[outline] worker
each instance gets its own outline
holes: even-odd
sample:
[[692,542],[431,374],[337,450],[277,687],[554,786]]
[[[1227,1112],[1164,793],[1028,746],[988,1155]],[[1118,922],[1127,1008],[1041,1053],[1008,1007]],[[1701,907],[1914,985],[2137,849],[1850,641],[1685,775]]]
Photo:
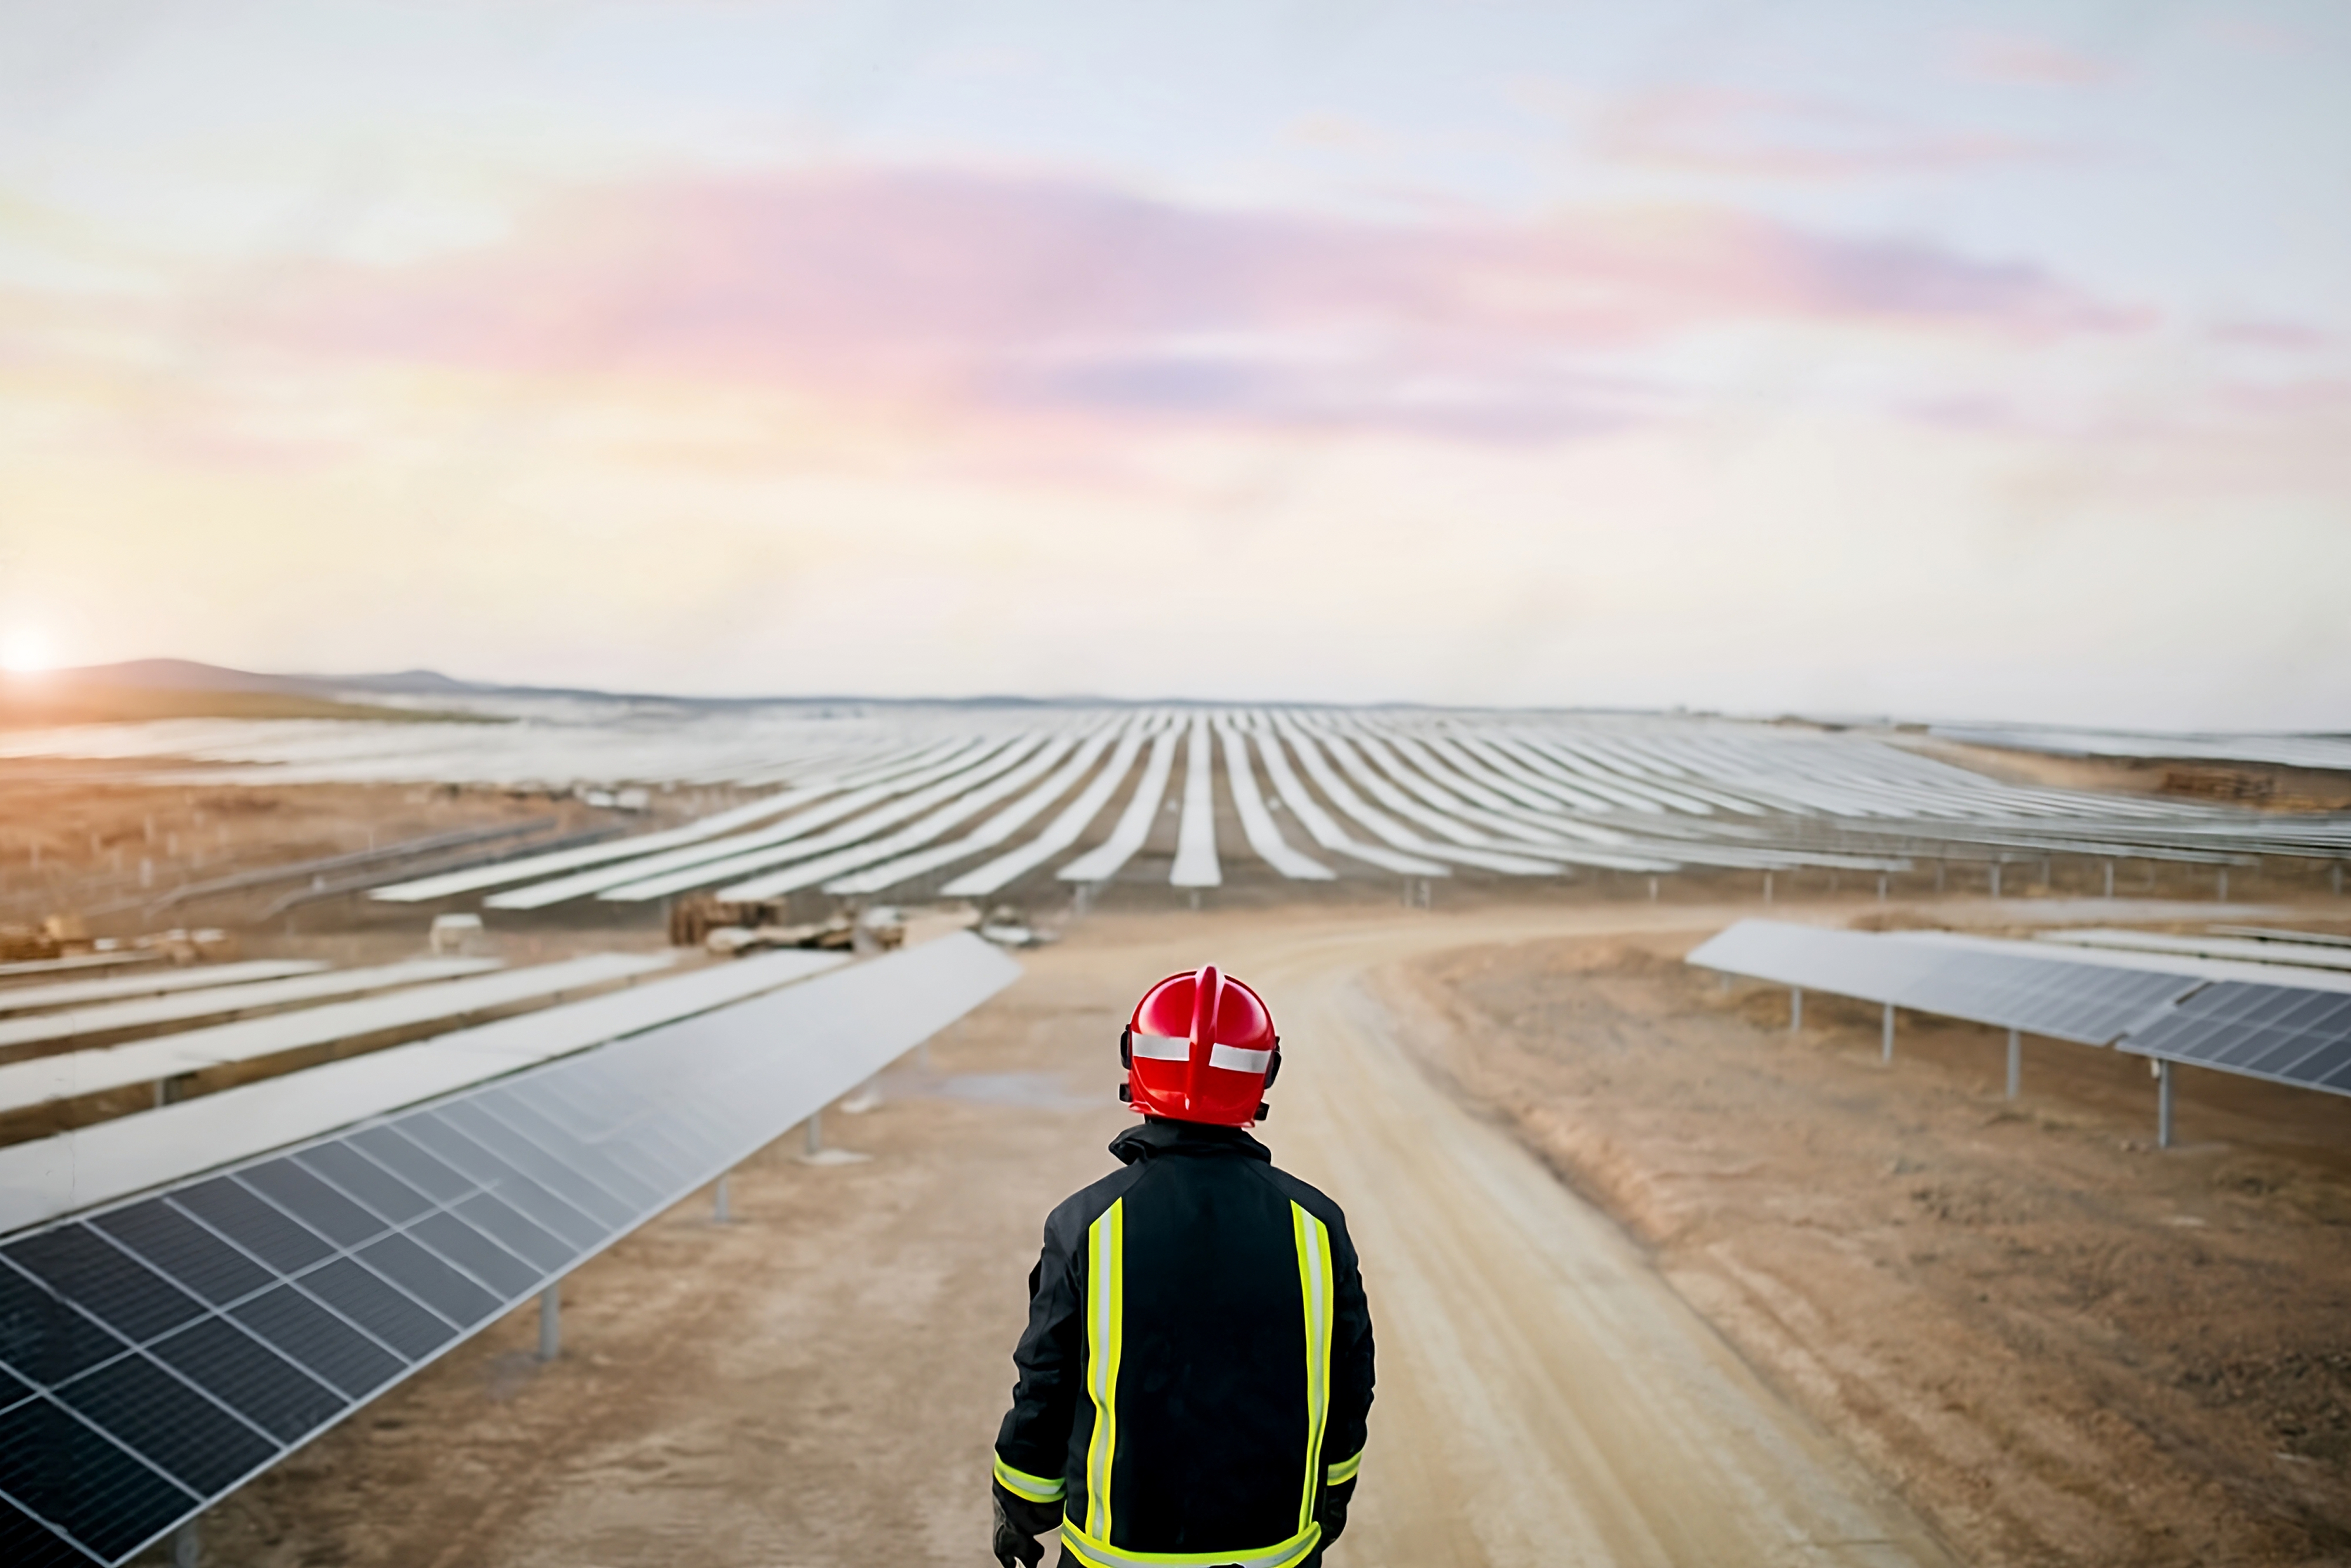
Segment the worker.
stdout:
[[1047,1219],[1041,1257],[1029,1278],[1029,1321],[1014,1354],[1019,1377],[994,1449],[994,1552],[1002,1568],[1035,1568],[1043,1553],[1036,1536],[1059,1531],[1061,1568],[1164,1568],[1169,1564],[1314,1568],[1343,1531],[1363,1455],[1374,1379],[1374,1339],[1355,1254],[1340,1207],[1314,1187],[1272,1166],[1269,1150],[1246,1131],[1263,1118],[1282,1056],[1269,1009],[1253,989],[1210,966],[1160,980],[1141,998],[1121,1037],[1122,1099],[1144,1118],[1109,1144],[1123,1166],[1060,1204]]

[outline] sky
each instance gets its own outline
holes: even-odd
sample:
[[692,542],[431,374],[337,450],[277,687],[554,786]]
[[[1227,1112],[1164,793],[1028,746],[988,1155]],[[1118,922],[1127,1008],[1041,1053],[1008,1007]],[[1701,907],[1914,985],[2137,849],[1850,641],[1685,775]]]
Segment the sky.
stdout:
[[2351,729],[2351,9],[2308,3],[1716,3],[765,4],[751,0],[0,0],[0,663],[80,664],[168,654],[264,670],[340,673],[428,666],[475,679],[709,694],[1024,695],[1647,707],[2179,727]]

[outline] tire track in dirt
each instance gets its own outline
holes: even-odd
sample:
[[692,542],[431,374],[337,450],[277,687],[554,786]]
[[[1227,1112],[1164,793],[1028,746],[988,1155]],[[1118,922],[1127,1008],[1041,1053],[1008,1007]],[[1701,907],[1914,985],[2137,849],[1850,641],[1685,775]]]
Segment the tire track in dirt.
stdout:
[[1339,1552],[1357,1563],[1432,1564],[1942,1564],[1953,1561],[1921,1522],[1830,1437],[1770,1391],[1623,1235],[1503,1131],[1472,1116],[1426,1081],[1356,983],[1368,969],[1440,948],[1530,934],[1523,916],[1270,932],[1220,943],[1221,960],[1278,1002],[1288,1064],[1267,1134],[1279,1158],[1341,1199],[1360,1244],[1380,1336],[1382,1376],[1358,1516]]

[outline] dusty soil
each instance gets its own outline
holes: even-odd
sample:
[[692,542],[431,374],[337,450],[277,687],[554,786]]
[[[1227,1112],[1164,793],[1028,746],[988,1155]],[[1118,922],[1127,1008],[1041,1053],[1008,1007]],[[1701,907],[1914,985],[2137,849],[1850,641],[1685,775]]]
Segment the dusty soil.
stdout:
[[265,1568],[306,1564],[435,1568],[476,1564],[662,1564],[674,1567],[986,1562],[987,1456],[1011,1380],[1009,1353],[1025,1316],[1025,1282],[1046,1208],[1111,1165],[1102,1146],[1127,1119],[1110,1093],[1114,1070],[1067,1074],[1076,1043],[1115,1040],[1114,1005],[1085,968],[1046,962],[1019,987],[932,1044],[930,1071],[912,1059],[889,1081],[878,1113],[826,1117],[827,1143],[872,1155],[862,1165],[808,1166],[789,1136],[737,1169],[731,1180],[732,1225],[715,1226],[705,1193],[626,1239],[566,1281],[562,1357],[538,1363],[535,1312],[502,1321],[234,1497],[205,1521],[207,1560]]
[[[2001,1103],[1999,1038],[1907,1019],[1894,1071],[1876,1065],[1876,1014],[1816,998],[1792,1042],[1778,992],[1718,993],[1675,961],[1697,936],[1757,906],[1706,904],[1752,878],[1670,878],[1655,904],[1635,877],[1535,889],[1439,883],[1433,914],[1401,913],[1391,879],[1353,876],[1311,893],[1250,881],[1246,855],[1199,914],[1167,910],[1172,816],[1135,872],[1015,988],[934,1047],[934,1072],[901,1074],[879,1113],[828,1124],[872,1163],[811,1168],[783,1140],[737,1175],[734,1226],[715,1228],[700,1198],[625,1240],[568,1283],[565,1357],[542,1367],[529,1312],[494,1326],[229,1500],[206,1523],[214,1563],[799,1564],[983,1561],[986,1467],[1040,1216],[1108,1164],[1100,1145],[1123,1124],[1102,1058],[1139,984],[1210,956],[1279,981],[1301,1043],[1269,1142],[1383,1237],[1384,1398],[1359,1520],[1333,1563],[1917,1562],[2272,1563],[2351,1560],[2350,1123],[2339,1103],[2189,1074],[2179,1151],[2152,1152],[2152,1092],[2142,1067],[2084,1048],[2029,1042],[2023,1101]],[[147,857],[159,884],[556,810],[585,821],[576,801],[400,787],[156,789],[100,765],[0,764],[0,921],[122,900]],[[414,952],[429,911],[340,899],[260,927],[234,900],[172,912],[169,922],[237,927],[247,955],[373,962]],[[492,940],[514,962],[662,941],[657,908],[634,920],[596,908],[495,921]],[[2008,904],[1938,903],[1937,919],[2107,919],[2065,900],[2095,868],[2060,861],[2049,885],[2012,879]],[[1901,919],[1821,876],[1780,879],[1780,899],[1849,919]],[[2148,917],[2276,920],[2280,911],[2147,904]],[[146,928],[132,908],[91,920],[106,935]],[[2165,872],[2162,892],[2199,896],[2195,873]],[[678,815],[727,800],[656,800]],[[1466,1229],[1452,1217],[1509,1196]]]
[[1163,915],[1090,921],[1061,946],[1028,957],[1029,976],[889,1081],[878,1113],[828,1118],[831,1138],[876,1157],[841,1168],[801,1165],[789,1136],[741,1169],[733,1185],[737,1224],[716,1228],[699,1197],[586,1265],[567,1287],[565,1355],[547,1366],[534,1361],[535,1314],[514,1314],[217,1508],[204,1528],[219,1560],[246,1564],[851,1564],[985,1561],[987,1466],[1042,1213],[1110,1165],[1101,1146],[1127,1119],[1111,1096],[1113,1030],[1138,984],[1215,948],[1285,999],[1295,1054],[1268,1138],[1281,1160],[1339,1194],[1353,1216],[1383,1333],[1381,1396],[1357,1517],[1333,1562],[1402,1565],[1720,1563],[1945,1565],[1952,1558],[1830,1435],[1771,1394],[1614,1228],[1502,1134],[1430,1091],[1357,984],[1365,970],[1399,957],[1556,927],[1522,911],[1494,917]]
[[0,677],[0,730],[97,723],[120,723],[196,717],[272,719],[349,719],[381,722],[467,722],[471,716],[406,709],[290,694],[144,688],[44,678]]
[[[166,925],[229,927],[253,936],[362,934],[393,924],[404,931],[423,924],[415,907],[371,905],[356,894],[308,904],[258,925],[261,912],[297,883],[284,883],[158,905],[156,902],[183,884],[464,831],[552,820],[537,836],[553,838],[610,824],[641,831],[732,802],[731,793],[684,791],[653,797],[653,810],[642,817],[596,810],[573,798],[524,790],[414,785],[157,786],[137,778],[149,765],[0,758],[0,922],[34,923],[56,913],[79,915],[94,935],[129,936]],[[423,857],[414,864],[418,875],[438,860],[518,849],[527,840]]]
[[1816,998],[1792,1037],[1785,992],[1754,987],[1729,992],[1677,961],[1696,935],[1537,942],[1443,955],[1388,972],[1382,992],[1440,1073],[1499,1116],[1652,1250],[1663,1273],[1780,1388],[1845,1440],[1974,1562],[1985,1563],[2300,1563],[2351,1559],[2351,1109],[2339,1100],[2183,1069],[2178,1149],[2153,1149],[2153,1091],[2143,1062],[2090,1048],[2029,1040],[2021,1100],[2001,1099],[2004,1040],[1996,1031],[1904,1017],[1891,1069],[1880,1065],[1877,1009]]
[[2338,810],[2351,806],[2351,773],[2265,763],[2152,758],[2067,757],[1938,739],[1913,743],[1925,753],[2005,781],[2108,793],[2134,794],[2233,804],[2282,812]]

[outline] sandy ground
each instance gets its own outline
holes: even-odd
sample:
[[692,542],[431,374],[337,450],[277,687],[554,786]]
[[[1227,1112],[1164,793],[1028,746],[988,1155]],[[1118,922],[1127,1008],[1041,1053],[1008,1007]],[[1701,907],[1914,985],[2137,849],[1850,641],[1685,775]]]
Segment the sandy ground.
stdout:
[[[827,1124],[871,1162],[810,1167],[788,1136],[737,1175],[734,1225],[712,1226],[705,1195],[630,1238],[567,1283],[566,1354],[539,1364],[533,1312],[499,1323],[230,1500],[207,1521],[208,1562],[240,1564],[844,1564],[986,1562],[985,1472],[1042,1213],[1109,1165],[1116,1024],[1148,979],[1213,956],[1269,990],[1293,1054],[1265,1135],[1279,1157],[1346,1204],[1366,1256],[1384,1359],[1362,1500],[1333,1564],[2351,1562],[2351,1350],[2340,1333],[2351,1285],[2351,1156],[2340,1103],[2185,1074],[2181,1150],[2156,1155],[2145,1068],[2085,1049],[2032,1042],[2022,1103],[1999,1102],[2000,1041],[1987,1031],[1907,1020],[1894,1071],[1877,1066],[1875,1012],[1816,998],[1792,1042],[1779,992],[1718,992],[1674,961],[1698,936],[1743,914],[1861,922],[1907,917],[1807,873],[1764,910],[1743,878],[1676,877],[1653,904],[1634,878],[1533,887],[1440,884],[1434,913],[1397,909],[1391,878],[1281,885],[1237,855],[1198,914],[1167,908],[1173,817],[1117,886],[1013,988],[892,1078],[881,1110]],[[0,918],[120,894],[145,857],[170,881],[549,810],[547,800],[354,786],[215,794],[22,766],[0,770]],[[1922,908],[1983,929],[2038,921],[2279,919],[2285,912],[2212,904],[2197,873],[2164,871],[2119,908],[2085,898],[2097,868],[2065,862],[2048,883],[2017,873],[2006,904],[1956,897]],[[247,954],[374,962],[414,951],[430,912],[345,899],[241,932]],[[659,923],[593,908],[493,923],[498,955],[517,962],[662,943]],[[2291,894],[2290,878],[2244,877],[2238,894]],[[184,915],[236,924],[235,904]]]
[[[264,944],[279,936],[378,930],[421,931],[425,921],[413,906],[371,905],[355,895],[304,905],[260,925],[259,915],[299,881],[159,904],[155,902],[182,885],[287,863],[381,848],[452,832],[552,820],[538,837],[548,840],[606,825],[640,832],[724,807],[743,797],[726,789],[656,792],[643,815],[596,810],[569,796],[536,789],[394,784],[304,785],[281,788],[149,784],[138,776],[152,764],[0,758],[0,923],[33,923],[57,912],[81,915],[94,935],[124,937],[168,926],[225,926]],[[366,870],[402,870],[414,875],[441,861],[507,852],[529,841],[519,839]]]
[[1771,1384],[1844,1439],[1972,1560],[1985,1563],[2291,1563],[2351,1561],[2351,1110],[2340,1099],[2183,1069],[2177,1148],[2153,1148],[2154,1091],[2143,1061],[2060,1042],[2028,1040],[2021,1099],[2003,1099],[2003,1038],[1994,1030],[1905,1016],[1891,1068],[1881,1064],[1877,1009],[1813,997],[1802,1035],[1790,1035],[1785,991],[1719,986],[1677,961],[1697,935],[1565,939],[1455,952],[1384,975],[1381,989],[1409,1038],[1468,1096],[1489,1106],[1579,1188],[1622,1218],[1681,1297],[1718,1325]]
[[1333,1190],[1353,1215],[1381,1336],[1381,1393],[1356,1519],[1333,1562],[1405,1564],[1948,1563],[1935,1537],[1820,1426],[1772,1392],[1612,1225],[1507,1136],[1429,1089],[1358,982],[1365,971],[1412,955],[1560,928],[1558,913],[1432,918],[1398,913],[1343,920],[1176,915],[1091,921],[1061,946],[1030,956],[1029,977],[892,1078],[879,1112],[828,1118],[832,1140],[875,1156],[844,1167],[799,1164],[788,1138],[747,1165],[734,1182],[735,1225],[718,1228],[698,1197],[588,1265],[567,1288],[566,1354],[544,1367],[532,1359],[536,1318],[517,1313],[217,1509],[205,1529],[217,1561],[251,1564],[847,1564],[986,1562],[986,1469],[1043,1211],[1110,1164],[1101,1148],[1126,1116],[1110,1097],[1116,1023],[1141,983],[1206,956],[1204,946],[1271,991],[1293,1056],[1267,1137],[1282,1161]]

